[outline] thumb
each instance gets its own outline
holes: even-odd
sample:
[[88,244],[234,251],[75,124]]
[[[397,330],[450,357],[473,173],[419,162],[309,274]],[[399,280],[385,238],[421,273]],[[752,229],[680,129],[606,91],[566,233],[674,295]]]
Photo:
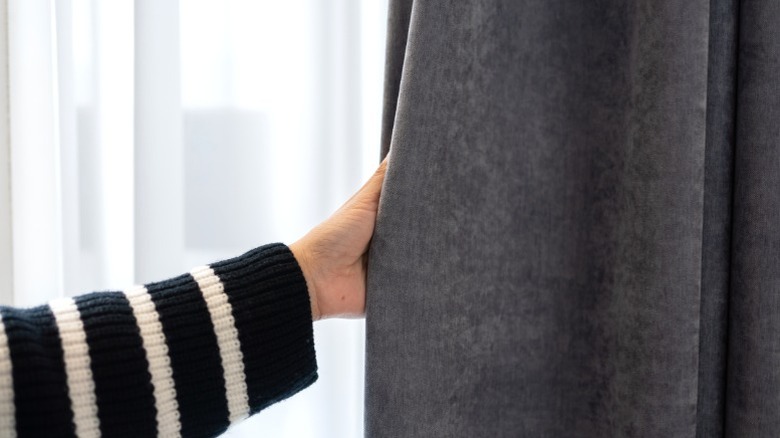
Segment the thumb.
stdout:
[[387,169],[388,158],[386,157],[380,164],[374,173],[358,192],[354,195],[348,204],[350,204],[355,201],[361,204],[375,205],[378,204],[384,179]]

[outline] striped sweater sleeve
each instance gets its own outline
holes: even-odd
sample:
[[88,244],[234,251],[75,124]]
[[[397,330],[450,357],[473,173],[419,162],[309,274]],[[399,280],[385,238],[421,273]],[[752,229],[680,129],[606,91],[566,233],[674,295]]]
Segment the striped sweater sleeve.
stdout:
[[135,287],[121,292],[103,292],[56,300],[46,305],[28,309],[0,307],[0,437],[76,436],[81,437],[210,437],[220,434],[231,424],[305,388],[317,379],[309,298],[303,273],[289,249],[283,244],[265,245],[238,257],[192,270],[187,274],[169,280]]

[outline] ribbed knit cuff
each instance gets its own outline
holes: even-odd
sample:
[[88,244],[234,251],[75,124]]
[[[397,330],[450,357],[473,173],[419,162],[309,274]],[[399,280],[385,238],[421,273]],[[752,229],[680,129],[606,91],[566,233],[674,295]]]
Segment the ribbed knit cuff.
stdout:
[[300,267],[289,248],[282,244],[272,244],[257,248],[239,257],[210,265],[214,272],[221,280],[232,307],[243,355],[250,409],[254,413],[311,385],[318,378],[314,346],[311,309],[307,285]]

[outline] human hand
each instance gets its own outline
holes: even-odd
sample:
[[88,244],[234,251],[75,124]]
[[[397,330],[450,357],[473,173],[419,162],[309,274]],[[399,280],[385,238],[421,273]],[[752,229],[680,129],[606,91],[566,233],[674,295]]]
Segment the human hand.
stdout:
[[302,269],[309,291],[313,320],[335,317],[361,317],[365,314],[366,271],[369,243],[373,234],[381,188],[387,165],[386,158],[365,185],[328,219],[317,226],[289,247]]

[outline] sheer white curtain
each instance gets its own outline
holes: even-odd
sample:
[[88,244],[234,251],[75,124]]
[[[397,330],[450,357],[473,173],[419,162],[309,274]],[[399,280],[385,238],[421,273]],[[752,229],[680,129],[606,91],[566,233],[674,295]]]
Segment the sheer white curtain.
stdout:
[[[236,255],[256,245],[276,241],[291,242],[339,207],[377,165],[386,2],[357,0],[267,2],[232,0],[0,0],[0,213],[0,300],[5,304],[34,305],[58,296],[127,286],[179,274],[193,266]],[[321,380],[307,391],[248,420],[228,432],[228,436],[362,437],[363,324],[358,321],[327,321],[314,328]]]

